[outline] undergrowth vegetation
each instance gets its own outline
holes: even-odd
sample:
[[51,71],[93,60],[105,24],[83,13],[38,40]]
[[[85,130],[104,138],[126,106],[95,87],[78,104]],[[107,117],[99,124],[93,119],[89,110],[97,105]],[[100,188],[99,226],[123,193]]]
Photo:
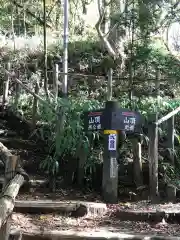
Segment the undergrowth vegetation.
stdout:
[[[48,144],[48,157],[41,162],[40,167],[51,174],[57,173],[61,167],[60,163],[62,159],[67,160],[71,156],[72,159],[77,159],[85,153],[86,156],[85,171],[94,171],[96,164],[101,164],[103,147],[102,140],[102,132],[92,133],[88,133],[84,131],[83,112],[88,110],[99,109],[104,106],[104,101],[100,101],[96,99],[88,99],[85,94],[75,98],[71,96],[67,99],[58,98],[57,104],[51,97],[50,104],[58,110],[63,108],[65,114],[65,121],[64,125],[60,130],[60,132],[57,131],[58,123],[58,118],[57,114],[53,113],[48,106],[39,102],[38,106],[37,119],[38,121],[43,123],[39,128],[32,133],[32,135],[36,135],[45,142]],[[161,112],[159,117],[164,115],[168,112],[180,105],[180,100],[174,100],[167,98],[162,98],[158,99],[151,97],[143,98],[140,102],[138,98],[134,98],[133,107],[126,95],[125,95],[118,99],[119,105],[123,108],[132,108],[140,112],[146,120],[149,114],[157,112],[157,108]],[[160,175],[163,174],[165,180],[163,181],[177,183],[177,178],[179,175],[180,170],[179,153],[180,149],[178,144],[175,149],[175,155],[177,160],[176,169],[172,167],[171,163],[160,159]],[[33,100],[32,95],[25,94],[21,96],[19,103],[18,109],[28,121],[32,119],[32,104]],[[128,139],[121,150],[122,153],[124,148],[127,154],[131,151]],[[159,127],[160,138],[166,136],[166,132]],[[177,124],[176,129],[176,137],[179,143],[179,128]],[[143,150],[143,155],[146,156],[146,150]],[[147,162],[148,158],[145,158],[145,162]],[[12,105],[14,103],[12,98]],[[179,119],[178,115],[176,119]],[[171,152],[171,149],[167,150]]]
[[[52,174],[57,173],[61,167],[61,161],[77,159],[85,152],[86,156],[85,171],[87,174],[94,171],[96,164],[101,164],[103,147],[102,144],[102,133],[85,133],[83,123],[82,115],[84,111],[96,109],[103,107],[107,92],[107,81],[99,77],[95,80],[91,78],[78,76],[76,77],[69,77],[69,81],[76,82],[74,90],[70,87],[68,101],[59,97],[56,103],[52,95],[50,95],[50,103],[54,109],[58,111],[63,108],[65,115],[65,123],[57,134],[58,123],[60,120],[56,114],[46,105],[39,102],[38,104],[37,121],[42,123],[39,128],[32,132],[32,136],[37,136],[47,144],[47,158],[43,160],[40,167]],[[130,52],[127,58],[126,68],[123,73],[125,80],[117,79],[113,88],[114,98],[119,101],[120,108],[128,108],[139,111],[146,119],[150,113],[160,111],[160,116],[165,114],[180,105],[178,84],[179,78],[179,73],[177,61],[173,59],[169,53],[165,53],[160,49],[155,49],[151,46],[146,47],[142,44],[138,44],[133,47],[134,55],[133,57],[134,79],[138,78],[138,83],[133,86],[133,90],[139,93],[140,97],[136,96],[130,101],[127,93],[122,92],[128,85],[128,81],[129,73],[128,66],[130,59]],[[106,75],[110,65],[114,70],[114,76],[119,76],[118,68],[114,62],[109,61],[107,52],[94,36],[92,39],[89,34],[83,40],[77,38],[69,43],[69,71],[83,74]],[[8,44],[7,49],[1,48],[1,52],[2,56],[1,63],[5,63],[10,59],[13,64],[13,70],[18,71],[20,80],[27,84],[29,89],[34,90],[35,82],[43,79],[43,60],[42,43],[40,39],[39,41],[30,41],[15,50]],[[32,120],[33,96],[22,90],[18,103],[17,109],[28,120]],[[56,59],[62,58],[62,41],[50,39],[48,47],[48,68],[51,72]],[[165,81],[160,84],[160,93],[161,97],[157,99],[151,96],[152,91],[148,90],[154,88],[154,82],[148,83],[145,81],[146,77],[155,79],[156,73],[155,67],[157,63],[163,74]],[[173,168],[169,162],[161,161],[162,171],[166,171],[168,181],[171,181],[178,176],[179,170]],[[131,150],[131,146],[128,141],[123,145],[122,152],[125,148],[127,155]],[[37,68],[33,74],[29,65],[34,64],[34,60],[38,62]],[[177,95],[176,99],[170,99],[166,93],[172,91]],[[46,99],[43,87],[39,91],[39,96],[45,100]],[[15,105],[15,99],[12,90],[11,104]],[[143,150],[143,154],[147,163],[147,150]],[[176,147],[176,155],[179,156],[180,147]],[[179,128],[176,124],[177,137]],[[161,128],[160,133],[165,134]],[[30,74],[28,78],[28,70]]]

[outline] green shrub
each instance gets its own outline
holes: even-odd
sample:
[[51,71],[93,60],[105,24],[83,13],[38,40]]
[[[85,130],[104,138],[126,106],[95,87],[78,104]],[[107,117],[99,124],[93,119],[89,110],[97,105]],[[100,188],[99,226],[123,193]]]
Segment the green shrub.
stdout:
[[[100,102],[97,100],[87,99],[87,97],[82,97],[76,98],[70,97],[68,100],[59,98],[57,104],[51,99],[51,103],[58,111],[59,109],[65,111],[65,121],[64,125],[60,130],[59,134],[56,134],[57,124],[60,120],[55,113],[52,112],[50,108],[46,105],[39,103],[38,114],[38,119],[46,124],[42,125],[38,131],[38,133],[43,140],[46,141],[49,147],[49,153],[46,159],[42,162],[41,167],[48,171],[57,171],[59,158],[63,159],[67,156],[71,156],[77,158],[81,153],[80,151],[86,152],[87,158],[85,169],[92,168],[94,167],[96,162],[98,162],[102,153],[102,142],[98,142],[101,133],[90,133],[88,134],[84,132],[82,115],[84,111],[102,108],[104,106],[104,102]],[[149,113],[157,112],[159,110],[161,115],[164,115],[168,112],[180,105],[180,101],[176,100],[160,99],[159,101],[159,105],[157,104],[157,100],[153,98],[148,98],[140,100],[141,102],[137,99],[134,100],[133,105],[134,109],[140,111],[143,116],[147,117]],[[32,101],[32,97],[27,94],[25,99],[22,95],[19,102],[19,107],[25,116],[31,117],[30,112]],[[119,101],[119,105],[123,108],[129,108],[130,102],[125,95]],[[93,144],[94,140],[98,144]]]

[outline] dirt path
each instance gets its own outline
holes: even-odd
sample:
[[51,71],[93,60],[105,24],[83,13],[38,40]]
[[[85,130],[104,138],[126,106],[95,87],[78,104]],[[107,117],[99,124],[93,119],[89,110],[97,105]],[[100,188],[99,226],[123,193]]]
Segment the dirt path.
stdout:
[[[112,215],[113,212],[118,210],[123,211],[159,211],[157,210],[175,211],[175,212],[180,210],[180,204],[161,204],[155,205],[149,204],[146,200],[141,202],[128,203],[120,203],[116,205],[108,205],[108,213],[102,217],[98,217],[86,216],[82,218],[77,219],[68,217],[64,217],[57,213],[53,214],[49,214],[35,215],[14,213],[12,217],[13,221],[12,227],[20,229],[24,233],[36,231],[52,230],[63,231],[61,230],[84,231],[99,231],[103,229],[107,231],[118,233],[121,232],[128,234],[162,235],[163,236],[180,236],[180,224],[170,224],[163,221],[158,223],[152,222],[146,222],[124,221],[119,220]],[[18,195],[18,199],[24,200],[25,199],[32,200],[39,199],[49,199],[49,196],[44,196],[38,193],[36,197],[29,194]],[[69,191],[64,191],[63,196],[57,195],[56,200],[62,200],[69,199],[72,195],[70,194],[75,194],[75,191]],[[86,201],[93,196],[90,194],[83,197],[80,191],[78,196],[77,191],[76,194],[77,199]],[[100,198],[96,197],[96,202],[101,202]]]
[[53,215],[54,214],[42,215],[33,215],[14,213],[12,217],[12,229],[20,229],[24,233],[32,233],[36,231],[51,230],[62,230],[83,231],[96,231],[100,230],[105,229],[111,232],[122,232],[130,234],[144,234],[149,235],[153,234],[167,236],[180,236],[180,225],[176,224],[159,223],[157,224],[149,224],[145,222],[140,222],[120,221],[113,219],[109,219],[109,217],[98,218],[98,217],[94,218],[86,217],[78,219],[63,217],[57,214]]
[[[49,199],[58,201],[71,200],[89,201],[98,202],[103,202],[101,196],[96,193],[92,192],[90,192],[86,194],[80,191],[72,189],[59,189],[57,193],[55,195],[53,199],[52,198],[50,193],[44,194],[44,192],[40,193],[36,191],[32,193],[23,193],[18,195],[17,198],[19,200],[45,200]],[[107,205],[108,209],[112,212],[121,211],[140,211],[145,212],[156,211],[165,211],[166,213],[171,212],[177,213],[180,212],[180,203],[175,203],[177,204],[170,203],[152,204],[148,201],[139,201],[135,202],[120,202],[117,204],[109,204]]]

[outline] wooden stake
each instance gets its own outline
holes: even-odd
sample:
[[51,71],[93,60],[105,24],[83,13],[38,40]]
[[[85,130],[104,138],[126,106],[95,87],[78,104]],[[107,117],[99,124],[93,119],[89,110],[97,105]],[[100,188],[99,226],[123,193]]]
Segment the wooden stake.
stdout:
[[135,138],[132,142],[133,150],[133,162],[134,176],[134,180],[137,188],[138,187],[139,187],[143,185],[142,172],[142,164],[141,147],[141,143],[136,139]]
[[55,64],[53,71],[53,89],[54,93],[55,101],[57,101],[58,95],[58,80],[59,72],[59,68],[58,64]]
[[155,93],[157,98],[159,98],[160,94],[160,87],[161,73],[159,67],[156,72],[155,88]]
[[[34,130],[36,127],[37,115],[38,103],[38,99],[35,95],[34,97],[33,104],[32,119],[32,124]],[[36,82],[35,89],[35,94],[38,95],[39,93],[40,87],[39,89],[39,84],[40,83]]]
[[171,149],[172,151],[171,158],[173,166],[174,164],[174,116],[173,116],[168,120],[168,124],[167,128],[168,126],[167,139],[168,139],[167,142],[167,147]]
[[18,109],[19,100],[20,96],[20,86],[17,82],[16,84],[15,91],[15,108]]
[[112,81],[113,71],[111,67],[108,72],[108,77],[107,92],[107,99],[109,102],[112,98]]
[[149,165],[149,179],[150,193],[150,197],[153,203],[157,203],[159,201],[158,182],[158,126],[156,123],[158,116],[158,114],[154,114],[150,116],[150,122],[148,131],[149,139],[148,157]]
[[[5,77],[3,84],[3,106],[8,102],[8,98],[9,84],[10,78],[8,74],[6,72]],[[10,71],[10,63],[7,63],[6,69],[8,70],[6,71]]]
[[77,150],[78,158],[79,158],[78,163],[78,171],[77,182],[79,187],[83,187],[83,184],[84,180],[83,182],[85,175],[85,165],[87,158],[87,151],[81,147],[80,148],[78,152]]
[[[14,105],[15,103],[15,108],[18,109],[18,106],[20,97],[21,89],[21,85],[20,84],[16,82],[15,89],[15,100]],[[19,77],[19,71],[18,73],[18,79]]]

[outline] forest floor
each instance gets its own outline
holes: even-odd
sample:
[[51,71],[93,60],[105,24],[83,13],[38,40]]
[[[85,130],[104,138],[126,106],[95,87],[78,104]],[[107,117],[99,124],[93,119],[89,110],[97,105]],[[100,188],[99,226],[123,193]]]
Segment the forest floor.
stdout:
[[18,229],[25,233],[32,233],[38,231],[49,230],[47,231],[54,230],[71,230],[76,232],[81,231],[99,231],[103,229],[110,232],[119,233],[137,234],[154,235],[154,234],[164,236],[180,236],[180,224],[170,224],[163,222],[155,224],[146,222],[126,221],[122,221],[117,219],[109,218],[109,216],[100,217],[100,218],[96,217],[92,218],[87,216],[82,218],[76,219],[67,217],[63,217],[57,214],[44,214],[40,215],[36,214],[34,215],[17,213],[13,213],[12,218],[12,229]]
[[[41,232],[54,230],[61,231],[65,231],[70,230],[76,232],[80,232],[84,231],[88,233],[104,231],[112,233],[141,234],[147,235],[176,236],[180,235],[179,215],[180,211],[180,204],[167,204],[151,205],[148,201],[130,202],[122,201],[114,205],[107,205],[107,212],[102,215],[94,215],[88,214],[82,217],[76,218],[62,215],[61,213],[56,212],[45,214],[38,213],[32,214],[17,212],[13,213],[11,221],[12,222],[11,229],[19,230],[25,234],[30,234],[36,232]],[[23,192],[22,189],[15,200],[20,201],[32,201],[37,202],[41,200],[45,201],[49,200],[54,201],[74,201],[102,203],[101,196],[94,192],[90,192],[86,194],[76,189],[68,188],[58,188],[57,193],[53,195],[48,192],[48,188],[44,187],[39,191],[35,188],[31,188],[27,191]],[[25,147],[14,147],[12,141],[4,141],[4,145],[9,149],[11,153],[20,155],[23,163],[31,162],[30,166],[27,164],[27,168],[31,167],[34,172],[36,172],[39,159],[45,157],[42,155],[37,156],[38,149],[34,150],[32,145],[30,150]],[[164,212],[169,213],[177,214],[176,221],[165,221],[170,219],[166,218]],[[149,219],[148,215],[163,213],[159,220],[153,218]],[[39,179],[44,180],[43,176],[31,176],[31,179],[39,178]],[[6,127],[2,127],[3,131]]]
[[[146,212],[152,213],[157,213],[161,211],[179,213],[180,211],[180,203],[174,204],[170,203],[160,204],[151,204],[147,201],[139,201],[137,202],[127,202],[110,205],[107,205],[107,213],[101,216],[95,215],[91,215],[87,214],[86,216],[80,218],[76,218],[64,216],[56,212],[48,214],[25,214],[17,212],[17,213],[14,212],[12,216],[12,228],[21,230],[24,234],[28,233],[28,234],[39,231],[39,232],[55,230],[59,231],[63,231],[70,230],[76,232],[82,231],[87,233],[90,232],[107,231],[113,233],[137,234],[149,236],[155,235],[168,237],[169,236],[180,236],[180,226],[178,222],[174,223],[168,222],[162,218],[161,221],[154,221],[152,219],[145,221],[133,221],[129,214],[129,219],[126,221],[119,219],[119,215],[113,214],[119,211],[123,214],[123,213],[128,212],[134,212],[142,214]],[[57,195],[57,197],[52,200],[50,196],[35,192],[32,197],[32,195],[26,193],[18,195],[17,200],[46,200],[51,199],[51,201],[62,201],[66,200],[68,202],[75,190],[68,190],[65,195],[65,189],[64,191],[64,196]],[[77,192],[77,196],[73,198],[80,201],[91,201],[92,197],[91,194],[83,197],[83,193]],[[96,200],[97,204],[101,202],[100,196],[97,196]]]

